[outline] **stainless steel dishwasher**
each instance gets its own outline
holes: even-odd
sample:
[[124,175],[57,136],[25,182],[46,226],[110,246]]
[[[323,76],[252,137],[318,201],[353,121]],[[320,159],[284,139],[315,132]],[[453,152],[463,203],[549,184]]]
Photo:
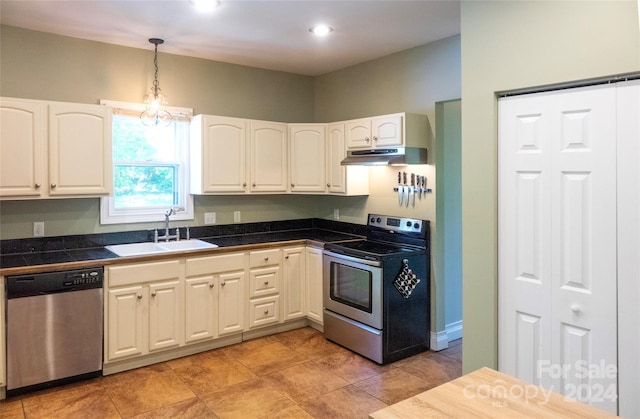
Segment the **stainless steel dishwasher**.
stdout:
[[6,277],[7,297],[7,397],[77,380],[101,375],[102,365],[103,330],[103,267]]

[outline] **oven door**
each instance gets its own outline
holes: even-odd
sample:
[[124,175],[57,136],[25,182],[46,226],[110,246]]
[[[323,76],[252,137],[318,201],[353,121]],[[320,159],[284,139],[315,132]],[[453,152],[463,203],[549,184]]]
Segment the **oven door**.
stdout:
[[324,250],[323,255],[323,302],[326,309],[377,329],[382,330],[382,265],[380,261],[372,261],[339,254]]

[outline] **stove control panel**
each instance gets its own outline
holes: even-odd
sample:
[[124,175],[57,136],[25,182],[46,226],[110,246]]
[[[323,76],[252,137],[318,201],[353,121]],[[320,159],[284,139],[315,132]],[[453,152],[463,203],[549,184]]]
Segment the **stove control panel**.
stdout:
[[423,231],[423,220],[388,216],[373,214],[369,214],[368,225],[381,228],[389,231],[404,232],[414,232],[418,233]]

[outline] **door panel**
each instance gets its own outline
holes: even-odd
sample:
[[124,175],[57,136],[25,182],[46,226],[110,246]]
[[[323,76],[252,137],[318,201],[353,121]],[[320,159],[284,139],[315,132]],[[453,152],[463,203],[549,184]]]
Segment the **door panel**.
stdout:
[[[606,374],[607,366],[617,366],[616,319],[616,242],[616,146],[615,87],[600,86],[500,99],[499,180],[499,366],[501,370],[615,413],[617,401],[610,397],[595,397],[600,389],[616,391],[616,375]],[[596,373],[586,375],[584,369],[592,368]],[[564,368],[560,374],[556,368]]]

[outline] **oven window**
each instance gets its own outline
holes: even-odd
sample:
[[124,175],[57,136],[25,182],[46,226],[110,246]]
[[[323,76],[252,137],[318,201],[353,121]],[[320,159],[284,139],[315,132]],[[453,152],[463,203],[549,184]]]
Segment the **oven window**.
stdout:
[[372,275],[371,271],[365,270],[334,262],[331,262],[330,298],[333,300],[372,314]]

